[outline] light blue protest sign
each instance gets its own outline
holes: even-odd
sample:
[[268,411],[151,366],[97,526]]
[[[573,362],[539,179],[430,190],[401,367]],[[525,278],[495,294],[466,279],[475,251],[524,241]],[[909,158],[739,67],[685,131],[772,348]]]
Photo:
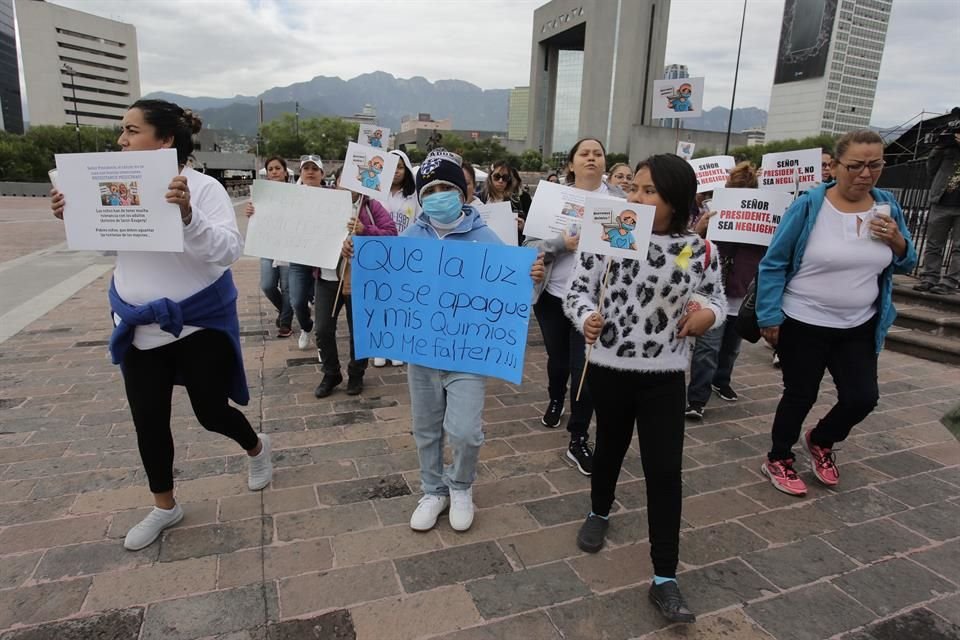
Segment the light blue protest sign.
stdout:
[[537,252],[533,249],[455,241],[442,241],[401,237],[355,237],[351,269],[355,350],[357,358],[380,357],[404,361],[428,367],[495,377],[515,383],[521,382],[529,320],[531,315],[532,283],[529,273]]

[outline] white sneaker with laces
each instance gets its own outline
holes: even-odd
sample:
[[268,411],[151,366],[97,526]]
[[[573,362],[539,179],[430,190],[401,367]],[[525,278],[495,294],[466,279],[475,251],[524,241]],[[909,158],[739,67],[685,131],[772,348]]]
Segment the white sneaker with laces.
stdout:
[[447,510],[451,501],[446,495],[425,494],[419,501],[416,509],[412,515],[410,521],[410,528],[416,531],[428,531],[434,527],[440,514]]
[[405,363],[404,361],[394,360],[391,361],[393,367],[399,367],[404,365]]
[[129,530],[124,541],[124,546],[127,550],[134,551],[140,550],[152,544],[166,528],[173,526],[182,520],[184,513],[178,502],[172,509],[166,510],[155,507],[144,519]]
[[387,362],[385,358],[375,357],[372,361],[372,365],[375,367],[383,367],[387,364],[385,363]]
[[273,468],[271,456],[272,448],[269,436],[265,434],[259,434],[259,438],[262,444],[261,452],[255,456],[249,456],[248,486],[250,490],[255,491],[263,489],[271,482],[272,478]]
[[474,517],[474,505],[472,499],[472,488],[464,490],[457,490],[451,489],[450,502],[450,510],[448,516],[451,527],[457,531],[466,531],[471,527]]
[[303,350],[308,349],[310,337],[310,333],[301,329],[298,339],[298,349]]

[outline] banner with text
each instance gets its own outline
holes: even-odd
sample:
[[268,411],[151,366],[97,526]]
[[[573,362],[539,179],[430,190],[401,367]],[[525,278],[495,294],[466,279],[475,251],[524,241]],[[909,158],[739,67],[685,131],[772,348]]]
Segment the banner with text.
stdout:
[[725,189],[717,189],[712,196],[711,209],[716,212],[710,219],[707,234],[708,239],[712,241],[730,242],[768,246],[784,213],[793,201],[791,194],[785,192],[754,189]]
[[697,193],[715,190],[725,187],[729,174],[735,166],[735,159],[731,156],[720,155],[688,160],[696,174],[698,184]]
[[351,264],[355,352],[358,358],[381,357],[438,369],[497,377],[513,383],[521,383],[529,320],[531,315],[533,284],[529,274],[537,253],[535,249],[455,241],[441,241],[402,237],[354,237],[354,257]]
[[759,186],[763,189],[790,192],[806,191],[813,188],[821,183],[821,148],[764,154],[762,158]]

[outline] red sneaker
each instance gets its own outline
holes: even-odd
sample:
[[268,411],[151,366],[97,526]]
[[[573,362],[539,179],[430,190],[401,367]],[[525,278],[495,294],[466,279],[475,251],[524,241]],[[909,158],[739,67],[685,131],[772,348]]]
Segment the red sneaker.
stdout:
[[819,481],[825,485],[830,486],[834,486],[838,484],[839,480],[839,471],[836,465],[835,455],[830,448],[821,447],[812,443],[811,438],[812,429],[806,432],[804,440],[805,446],[810,455],[812,470]]
[[779,460],[777,461],[765,461],[761,467],[761,473],[768,478],[773,486],[780,491],[790,495],[801,496],[806,495],[806,486],[793,469],[793,460]]

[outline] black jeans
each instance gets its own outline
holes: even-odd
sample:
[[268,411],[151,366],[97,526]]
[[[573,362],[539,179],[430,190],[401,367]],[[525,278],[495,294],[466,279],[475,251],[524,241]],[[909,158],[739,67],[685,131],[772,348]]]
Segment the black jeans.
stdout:
[[161,493],[173,490],[174,443],[170,425],[172,393],[175,379],[183,382],[198,422],[207,430],[225,435],[235,441],[245,450],[254,449],[258,443],[258,437],[243,413],[228,404],[231,371],[235,357],[229,338],[225,333],[213,330],[201,330],[173,343],[149,350],[129,349],[125,357],[122,370],[127,397],[136,431],[139,451],[148,479],[151,493]]
[[772,448],[768,455],[770,461],[793,459],[792,447],[799,439],[804,421],[816,401],[825,370],[829,370],[837,390],[838,401],[818,423],[811,435],[812,442],[818,446],[830,447],[846,438],[853,427],[864,419],[875,407],[879,398],[877,375],[878,357],[875,348],[876,317],[857,327],[846,329],[820,327],[786,318],[780,329],[777,348],[780,358],[784,387],[784,391],[775,415],[772,431]]
[[564,403],[569,379],[571,414],[566,428],[572,436],[586,436],[593,413],[593,404],[586,383],[578,401],[576,396],[585,361],[585,342],[582,333],[576,329],[564,313],[562,300],[544,291],[534,306],[534,311],[543,336],[547,354],[548,388],[550,399]]
[[609,514],[623,460],[636,428],[646,485],[651,556],[656,576],[675,577],[679,554],[679,538],[682,504],[681,468],[684,435],[685,381],[684,372],[646,373],[614,370],[591,363],[587,375],[597,415],[596,444],[591,481],[592,512],[605,516]]
[[315,286],[316,340],[323,361],[322,368],[324,374],[341,374],[341,367],[336,340],[336,329],[340,311],[346,306],[350,343],[350,361],[348,365],[348,377],[363,377],[368,364],[368,359],[356,360],[353,336],[353,321],[351,296],[341,294],[334,310],[334,303],[339,285],[339,281],[330,281],[317,278]]

